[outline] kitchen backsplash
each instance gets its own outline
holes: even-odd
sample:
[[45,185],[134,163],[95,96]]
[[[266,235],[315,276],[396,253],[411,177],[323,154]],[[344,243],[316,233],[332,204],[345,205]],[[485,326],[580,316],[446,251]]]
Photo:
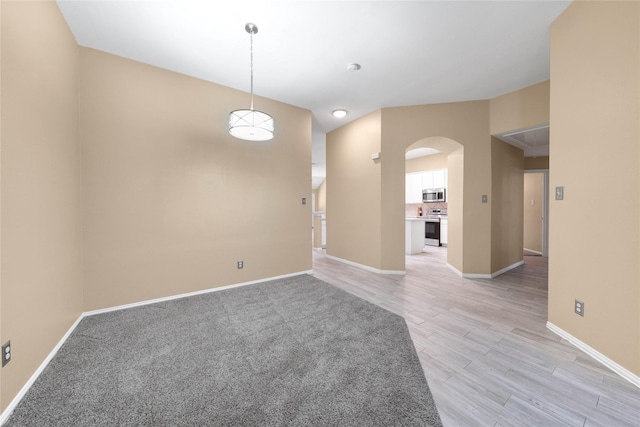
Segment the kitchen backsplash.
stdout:
[[406,212],[405,213],[405,217],[418,217],[418,211],[420,207],[422,208],[423,216],[425,216],[431,213],[431,210],[436,209],[447,210],[447,202],[441,203],[410,203],[405,205]]

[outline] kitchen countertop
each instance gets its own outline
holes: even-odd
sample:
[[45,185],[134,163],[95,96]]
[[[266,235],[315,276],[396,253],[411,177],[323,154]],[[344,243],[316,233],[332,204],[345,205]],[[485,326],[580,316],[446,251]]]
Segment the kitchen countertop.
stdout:
[[428,215],[430,216],[414,217],[406,217],[406,220],[417,221],[428,221],[445,220],[447,219],[447,215]]

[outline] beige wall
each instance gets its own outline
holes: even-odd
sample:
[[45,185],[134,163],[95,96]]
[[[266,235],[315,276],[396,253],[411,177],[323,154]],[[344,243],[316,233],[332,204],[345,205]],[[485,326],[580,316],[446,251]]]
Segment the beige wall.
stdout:
[[[383,110],[383,167],[393,172],[383,181],[389,190],[382,204],[390,210],[399,204],[401,210],[390,212],[388,217],[393,226],[389,228],[389,241],[383,248],[384,259],[391,259],[391,253],[402,253],[404,245],[403,235],[404,219],[404,183],[405,149],[420,140],[431,137],[442,137],[450,141],[456,141],[449,153],[464,146],[464,173],[451,170],[451,161],[448,159],[449,191],[448,215],[450,220],[449,228],[461,223],[464,230],[462,245],[451,239],[448,244],[448,262],[463,272],[470,274],[490,274],[491,240],[490,228],[491,208],[489,204],[481,204],[481,195],[491,193],[491,141],[489,135],[489,101],[467,102],[392,108]],[[454,173],[461,173],[463,188],[455,188],[456,179],[451,177]],[[455,193],[462,193],[462,204],[451,203]],[[453,265],[451,259],[463,259],[463,266]],[[404,257],[401,265],[404,267]]]
[[448,155],[448,179],[447,206],[448,212],[457,212],[459,215],[448,215],[447,254],[447,263],[460,271],[464,271],[463,260],[463,250],[450,251],[448,247],[463,248],[463,242],[464,228],[463,217],[458,213],[463,212],[464,208],[463,185],[464,187],[464,147],[460,147]]
[[525,157],[524,162],[524,166],[525,170],[538,170],[549,169],[549,156],[544,156],[542,157]]
[[523,236],[523,196],[524,158],[522,150],[496,138],[492,137],[492,228],[491,232],[492,254],[491,258],[492,272],[496,272],[513,265],[523,260],[522,242]]
[[[267,143],[248,143],[229,138],[225,129],[228,110],[246,106],[247,94],[77,46],[54,2],[1,2],[1,125],[0,330],[3,343],[11,338],[15,359],[2,370],[1,385],[3,410],[76,318],[81,311],[310,269],[309,205],[300,204],[301,197],[310,197],[311,117],[307,111],[259,98],[256,103],[275,116],[277,138]],[[551,53],[551,186],[565,186],[565,200],[551,202],[549,320],[635,373],[640,375],[640,279],[637,265],[640,257],[640,126],[639,3],[578,2],[571,5],[552,26]],[[445,136],[461,144],[448,153],[450,222],[448,263],[467,273],[488,273],[495,267],[491,257],[503,249],[492,244],[492,230],[496,231],[492,208],[498,198],[495,180],[508,176],[512,157],[493,150],[489,134],[545,123],[545,81],[521,93],[488,101],[383,109],[327,135],[327,171],[331,177],[327,201],[329,219],[328,242],[336,256],[383,269],[404,269],[403,242],[405,147],[428,136]],[[592,208],[592,193],[606,191],[619,201],[616,219],[600,239],[605,251],[584,251],[592,245],[592,237],[584,233],[599,216]],[[573,315],[573,298],[585,300],[585,318]],[[81,255],[85,255],[85,289],[82,285]],[[506,174],[491,170],[499,158]],[[245,270],[235,270],[236,259],[245,260]],[[371,161],[371,153],[382,151],[381,161]],[[480,195],[487,194],[491,203],[480,204]]]
[[382,115],[383,120],[381,128],[381,144],[384,156],[380,163],[381,195],[381,238],[380,247],[381,269],[388,271],[405,271],[405,258],[404,254],[405,242],[405,203],[406,199],[405,184],[405,157],[407,145],[400,148],[390,135],[394,132],[391,128],[386,128],[390,123],[387,113],[384,109]]
[[527,128],[543,124],[549,124],[549,101],[550,81],[546,81],[494,98],[490,100],[491,119],[490,126],[490,133],[493,135],[519,129]]
[[[2,176],[1,161],[2,157],[1,153],[2,153],[2,106],[2,68],[1,51],[0,54],[0,188],[1,190]],[[2,304],[2,266],[1,259],[2,261],[1,251],[2,227],[0,226],[0,342],[4,343],[4,338],[2,334],[2,312],[1,308]],[[0,412],[4,410],[4,406],[2,403],[2,374],[0,369]],[[0,46],[2,46],[2,5],[0,1]],[[0,224],[2,220],[2,194],[0,190]]]
[[[491,189],[491,149],[488,131],[488,101],[391,108],[376,112],[332,132],[327,135],[327,215],[328,219],[327,254],[386,271],[404,271],[404,219],[405,151],[410,145],[431,137],[438,137],[437,145],[446,138],[449,153],[464,146],[464,151],[459,152],[464,171],[458,170],[460,178],[451,180],[450,170],[449,195],[459,194],[463,202],[449,206],[450,227],[456,225],[468,227],[469,232],[464,234],[464,242],[450,240],[448,250],[450,258],[465,263],[456,267],[461,271],[486,274],[490,272],[490,205],[480,205],[481,194],[489,194]],[[382,152],[380,160],[372,162],[371,153]],[[456,181],[465,187],[454,188]]]
[[[2,66],[1,55],[0,58],[0,188],[1,190],[2,176],[1,162],[2,156],[1,157],[2,150],[2,100]],[[1,308],[2,304],[2,264],[1,262],[2,258],[1,254],[2,228],[0,225],[0,342],[4,343],[4,338],[2,334],[2,312]],[[4,406],[2,403],[2,375],[0,369],[0,412],[4,410]],[[0,46],[2,46],[2,5],[0,2]],[[0,224],[2,220],[2,194],[0,190]]]
[[[229,136],[226,126],[230,110],[247,106],[248,94],[94,50],[81,48],[80,123],[83,169],[84,276],[84,309],[89,310],[303,271],[311,270],[311,204],[302,205],[301,198],[311,199],[311,115],[309,111],[261,98],[256,99],[257,106],[273,115],[276,125],[276,138],[265,142],[242,141]],[[244,260],[244,270],[236,269],[237,260]]]
[[[381,217],[381,164],[387,153],[382,153],[382,159],[374,161],[370,155],[381,151],[380,138],[381,112],[377,111],[344,126],[327,134],[326,147],[327,164],[326,197],[327,219],[327,254],[333,256],[378,269],[382,269],[381,254],[381,234],[382,230]],[[404,199],[400,206],[404,207]]]
[[2,369],[2,409],[4,409],[82,312],[81,261],[81,230],[80,149],[78,135],[78,48],[55,2],[2,2],[1,109],[2,152],[1,165],[1,186],[2,204],[1,243],[2,343],[11,340],[13,351],[12,361]]
[[[405,161],[404,154],[407,147],[430,146],[445,150],[437,158],[440,167],[447,167],[449,174],[448,214],[449,224],[448,263],[466,275],[491,274],[522,260],[523,171],[524,163],[522,151],[500,141],[493,141],[489,135],[490,101],[470,102],[390,108],[380,110],[381,124],[376,113],[354,122],[329,134],[327,141],[327,174],[331,188],[328,192],[328,254],[383,270],[404,271],[404,176],[407,171],[425,170],[424,160]],[[539,109],[523,108],[517,119],[522,123],[533,123],[540,119]],[[548,86],[540,83],[516,99],[538,99]],[[382,152],[380,161],[370,161],[371,153]],[[376,144],[377,131],[382,135],[379,149]],[[488,196],[489,203],[482,203],[482,195]],[[369,230],[380,230],[380,235],[372,234]],[[508,102],[498,103],[497,111]],[[339,197],[333,194],[334,188],[341,193]],[[363,184],[369,190],[362,195]],[[379,187],[380,200],[374,192]],[[331,186],[331,182],[339,182],[340,186]]]
[[313,247],[317,249],[322,248],[322,217],[319,215],[312,215],[313,227]]
[[316,191],[316,205],[315,210],[318,211],[326,211],[326,178],[318,187]]
[[[491,203],[481,204],[481,194],[491,195],[491,140],[489,136],[489,101],[470,102],[391,108],[381,110],[334,131],[327,135],[327,204],[328,226],[327,249],[328,254],[386,271],[404,271],[404,204],[405,150],[409,146],[435,136],[434,144],[448,146],[448,155],[463,147],[463,151],[457,152],[456,164],[463,164],[462,168],[451,170],[451,160],[448,159],[450,200],[459,200],[448,206],[450,229],[457,226],[459,239],[454,231],[448,245],[449,263],[466,274],[491,274]],[[370,154],[381,150],[381,159],[373,162]],[[452,178],[452,174],[457,174],[458,178]]]
[[544,188],[544,173],[524,173],[523,224],[523,248],[542,253],[543,214],[544,200],[543,202]]
[[[11,339],[14,359],[1,372],[2,409],[4,409],[83,311],[303,271],[311,270],[309,221],[311,205],[302,205],[301,198],[311,195],[311,112],[257,97],[255,103],[275,117],[276,137],[265,144],[240,141],[229,136],[226,129],[229,110],[246,107],[248,94],[96,51],[78,47],[55,2],[0,2],[2,52],[1,61],[1,204],[0,324],[3,343]],[[239,258],[246,264],[242,271],[235,268]]]
[[[640,30],[640,2],[573,2],[551,26],[551,102],[550,189],[564,185],[564,201],[550,200],[549,281],[549,321],[634,373],[640,376],[640,282],[638,262],[640,258]],[[598,234],[594,245],[593,224],[602,224],[602,212],[593,208],[594,194],[607,194],[607,199],[616,203],[615,217],[604,223],[603,232]],[[573,305],[576,298],[585,302],[584,318],[574,314]]]
[[[318,187],[315,191],[316,197],[315,196],[316,205],[314,208],[315,211],[322,212],[326,212],[326,178]],[[313,240],[313,244],[314,248],[322,248],[322,217],[319,215],[314,215],[313,220],[314,234]],[[326,225],[326,219],[325,222]]]
[[438,169],[445,169],[448,167],[447,162],[448,155],[445,153],[435,154],[406,160],[405,167],[406,173],[419,172]]

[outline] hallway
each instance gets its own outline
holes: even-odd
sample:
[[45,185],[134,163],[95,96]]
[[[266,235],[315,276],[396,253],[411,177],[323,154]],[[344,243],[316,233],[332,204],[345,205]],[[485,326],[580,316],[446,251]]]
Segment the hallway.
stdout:
[[424,253],[406,256],[406,276],[378,275],[328,259],[320,252],[314,251],[314,275],[321,279],[404,317],[408,325],[441,417],[445,426],[517,426],[546,425],[588,426],[595,425],[635,426],[640,416],[640,390],[547,329],[547,257],[525,256],[525,264],[494,279],[462,279],[446,267],[446,248],[426,247]]

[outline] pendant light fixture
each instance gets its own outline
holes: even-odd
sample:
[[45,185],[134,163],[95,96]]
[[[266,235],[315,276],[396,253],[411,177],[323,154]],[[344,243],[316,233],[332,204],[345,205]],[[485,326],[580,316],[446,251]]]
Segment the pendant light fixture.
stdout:
[[231,111],[229,118],[229,133],[233,136],[240,139],[254,141],[264,141],[272,139],[274,135],[274,122],[272,117],[268,114],[260,111],[254,110],[253,105],[253,35],[257,33],[258,29],[256,25],[252,23],[246,23],[245,30],[250,34],[251,46],[251,100],[250,109],[242,109]]

